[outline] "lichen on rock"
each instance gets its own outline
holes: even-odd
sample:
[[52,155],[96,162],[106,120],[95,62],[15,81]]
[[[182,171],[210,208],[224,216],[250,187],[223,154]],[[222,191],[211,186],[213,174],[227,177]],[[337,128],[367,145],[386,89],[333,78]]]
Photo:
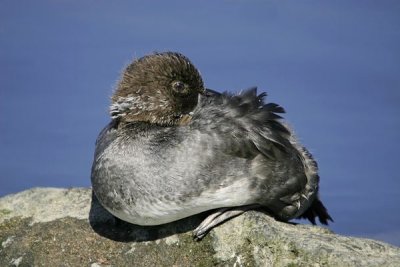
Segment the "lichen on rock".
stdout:
[[0,266],[178,266],[400,266],[400,248],[373,240],[336,235],[325,228],[307,225],[296,225],[279,222],[265,214],[253,211],[246,213],[215,228],[200,242],[193,241],[191,232],[204,217],[205,213],[161,226],[144,227],[122,222],[118,222],[93,199],[91,189],[78,188],[70,189],[36,188],[13,195],[6,196],[0,199]]

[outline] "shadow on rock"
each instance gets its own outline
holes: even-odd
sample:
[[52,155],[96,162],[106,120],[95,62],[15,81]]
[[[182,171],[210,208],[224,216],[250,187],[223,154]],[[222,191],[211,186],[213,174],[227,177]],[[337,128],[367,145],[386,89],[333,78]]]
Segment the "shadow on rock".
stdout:
[[135,242],[151,241],[177,234],[194,230],[207,215],[207,213],[203,213],[166,224],[155,226],[143,226],[131,224],[115,217],[105,209],[101,205],[94,194],[92,192],[92,199],[89,217],[89,221],[92,228],[95,232],[102,236],[115,241],[124,242],[130,242],[137,241]]

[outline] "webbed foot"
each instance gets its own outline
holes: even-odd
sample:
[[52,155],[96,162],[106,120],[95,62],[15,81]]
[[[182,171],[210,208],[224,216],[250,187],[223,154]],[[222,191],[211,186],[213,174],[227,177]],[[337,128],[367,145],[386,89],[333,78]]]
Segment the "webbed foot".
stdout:
[[224,208],[218,209],[201,222],[199,226],[193,231],[193,236],[195,240],[199,241],[213,228],[232,218],[236,217],[249,210],[259,208],[262,206],[258,204],[252,204],[252,205]]

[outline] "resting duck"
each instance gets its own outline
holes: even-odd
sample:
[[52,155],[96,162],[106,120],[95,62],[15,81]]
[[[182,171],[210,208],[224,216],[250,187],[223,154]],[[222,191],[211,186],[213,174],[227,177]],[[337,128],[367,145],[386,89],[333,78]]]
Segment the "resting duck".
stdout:
[[265,93],[257,95],[256,87],[235,95],[205,89],[199,72],[188,58],[179,53],[165,52],[145,56],[135,61],[126,68],[112,98],[110,110],[111,121],[101,132],[97,140],[91,178],[94,193],[102,205],[112,214],[121,220],[140,225],[157,225],[170,222],[209,210],[214,210],[194,231],[195,238],[200,239],[215,226],[250,209],[262,209],[279,220],[286,221],[296,218],[307,218],[314,224],[317,217],[322,224],[327,224],[331,218],[318,196],[319,179],[316,162],[311,155],[297,140],[289,128],[282,123],[279,113],[284,113],[284,108],[274,103],[264,103]]

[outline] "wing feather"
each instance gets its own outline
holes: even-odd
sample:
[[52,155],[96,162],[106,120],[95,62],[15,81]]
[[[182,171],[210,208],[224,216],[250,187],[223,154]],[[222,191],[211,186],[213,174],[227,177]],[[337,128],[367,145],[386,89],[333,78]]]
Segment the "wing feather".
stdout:
[[254,155],[261,153],[270,158],[276,158],[276,151],[286,151],[291,146],[289,141],[290,131],[279,121],[283,118],[277,114],[286,112],[280,105],[273,103],[264,104],[264,100],[267,95],[266,93],[257,94],[257,88],[255,87],[243,91],[236,95],[228,93],[220,93],[210,90],[200,97],[198,106],[194,111],[191,123],[203,131],[211,131],[220,135],[227,139],[226,143],[230,145],[226,147],[227,152],[234,153],[239,156],[242,155]]

